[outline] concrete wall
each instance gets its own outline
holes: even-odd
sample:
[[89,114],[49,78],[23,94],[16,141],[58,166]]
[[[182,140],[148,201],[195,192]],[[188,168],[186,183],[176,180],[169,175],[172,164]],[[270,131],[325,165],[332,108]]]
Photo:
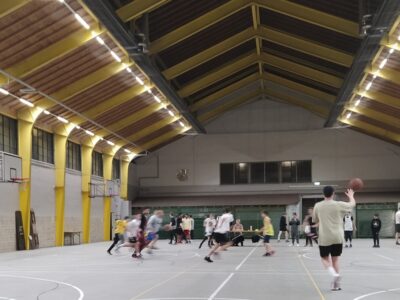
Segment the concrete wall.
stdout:
[[15,211],[19,209],[19,203],[18,199],[19,195],[19,191],[18,184],[12,183],[0,183],[0,193],[1,197],[0,222],[0,252],[14,251],[16,248],[15,215]]
[[[400,164],[400,148],[388,143],[348,129],[322,129],[322,120],[301,109],[295,108],[282,104],[273,103],[269,106],[268,101],[263,109],[259,109],[261,104],[255,103],[253,107],[244,107],[226,114],[221,118],[207,125],[208,135],[187,136],[163,148],[149,156],[138,159],[134,168],[137,180],[134,184],[140,187],[139,196],[185,195],[229,193],[263,193],[269,190],[275,192],[290,189],[289,185],[251,185],[219,186],[219,164],[223,162],[247,162],[293,160],[312,160],[312,173],[314,181],[343,184],[351,177],[362,177],[370,186],[382,187],[386,184],[399,189],[400,169],[392,167]],[[184,168],[189,170],[189,179],[181,183],[176,177],[177,171]],[[265,131],[250,133],[241,133],[261,127]],[[284,130],[277,131],[279,127]],[[310,130],[304,130],[306,126]],[[273,111],[268,111],[268,107]]]
[[54,246],[55,242],[55,192],[54,188],[55,184],[54,165],[42,163],[43,162],[32,161],[31,178],[31,210],[35,212],[36,220],[36,227],[39,237],[40,248]]

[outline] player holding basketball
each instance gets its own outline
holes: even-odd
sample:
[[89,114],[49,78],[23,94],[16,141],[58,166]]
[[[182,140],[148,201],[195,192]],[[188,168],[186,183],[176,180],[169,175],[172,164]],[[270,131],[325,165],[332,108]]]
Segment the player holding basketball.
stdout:
[[344,240],[343,233],[343,218],[346,212],[350,211],[355,207],[356,203],[353,189],[348,189],[346,194],[350,202],[345,202],[335,201],[334,198],[335,195],[333,186],[327,186],[323,188],[324,200],[316,204],[313,213],[313,218],[319,226],[319,246],[322,263],[329,273],[333,278],[332,287],[333,292],[341,290],[340,283],[339,262],[339,258],[342,252]]

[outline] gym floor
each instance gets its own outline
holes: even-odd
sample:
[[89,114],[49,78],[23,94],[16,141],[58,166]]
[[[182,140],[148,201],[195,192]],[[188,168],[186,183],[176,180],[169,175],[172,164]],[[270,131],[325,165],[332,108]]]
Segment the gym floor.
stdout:
[[106,250],[109,243],[100,243],[59,248],[49,248],[26,252],[0,253],[0,299],[31,300],[29,299],[51,300],[103,300],[117,299],[132,300],[136,299],[157,300],[202,300],[222,299],[241,300],[289,299],[304,300],[323,299],[378,300],[400,299],[400,264],[399,259],[400,247],[394,245],[393,240],[383,240],[379,249],[371,248],[371,240],[355,240],[351,249],[344,249],[342,260],[342,292],[330,292],[330,278],[322,268],[318,254],[318,248],[288,247],[285,242],[277,243],[274,239],[273,243],[277,251],[275,257],[262,257],[263,249],[260,245],[251,245],[250,241],[243,247],[234,247],[223,253],[211,264],[203,260],[208,248],[198,249],[199,240],[190,245],[171,246],[165,241],[158,242],[160,249],[151,254],[144,252],[144,260],[132,259],[127,249],[121,249],[120,254],[108,255]]

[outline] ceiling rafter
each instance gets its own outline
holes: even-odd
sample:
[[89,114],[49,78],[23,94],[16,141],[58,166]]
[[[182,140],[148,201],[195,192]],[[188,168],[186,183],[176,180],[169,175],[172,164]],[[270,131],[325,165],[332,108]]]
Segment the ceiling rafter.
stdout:
[[0,18],[1,18],[9,14],[10,14],[23,6],[32,1],[30,0],[1,0],[0,3]]
[[141,16],[144,14],[156,9],[163,5],[164,5],[171,1],[172,0],[145,0],[147,1],[139,0],[134,0],[118,9],[116,12],[123,22],[128,22]]
[[286,0],[255,0],[254,2],[261,7],[283,14],[287,15],[305,22],[310,23],[334,31],[353,37],[359,38],[359,27],[358,23],[341,18],[306,6],[302,5]]
[[350,105],[345,105],[345,110],[353,112],[381,122],[400,129],[400,119],[384,113],[378,111],[370,108],[357,106],[357,107]]
[[247,7],[251,4],[251,0],[230,0],[230,1],[201,16],[170,32],[155,41],[151,42],[149,49],[151,54],[157,53],[178,43],[183,40],[188,38],[222,20]]
[[145,137],[158,130],[179,120],[180,119],[176,116],[172,117],[168,117],[163,119],[131,135],[125,138],[127,139],[134,142],[139,140],[144,137]]

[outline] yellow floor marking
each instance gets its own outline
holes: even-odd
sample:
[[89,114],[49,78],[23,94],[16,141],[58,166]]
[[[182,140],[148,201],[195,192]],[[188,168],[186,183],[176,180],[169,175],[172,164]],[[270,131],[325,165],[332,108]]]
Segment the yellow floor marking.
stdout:
[[321,291],[318,286],[312,275],[304,263],[303,259],[302,258],[300,254],[298,257],[300,261],[300,262],[307,274],[315,289],[319,295],[321,300],[326,300],[326,299]]

